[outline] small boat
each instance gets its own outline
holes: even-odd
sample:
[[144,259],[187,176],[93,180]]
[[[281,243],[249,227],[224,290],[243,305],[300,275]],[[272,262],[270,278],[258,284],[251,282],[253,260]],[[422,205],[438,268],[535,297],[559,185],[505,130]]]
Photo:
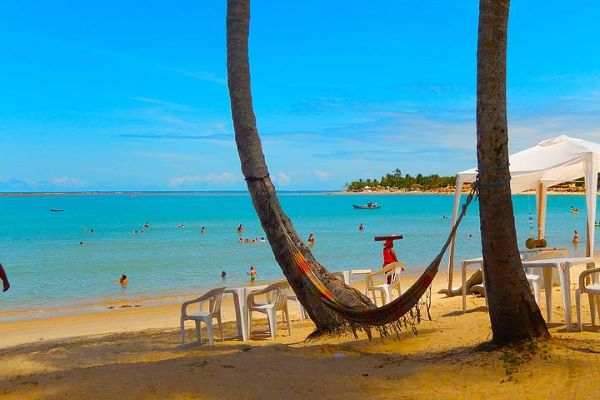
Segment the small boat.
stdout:
[[63,209],[51,208],[50,211],[53,212],[62,212],[65,210]]
[[376,203],[372,202],[370,202],[364,205],[354,205],[352,206],[356,209],[379,209],[380,207],[381,206]]
[[571,213],[574,214],[579,214],[579,210],[577,208],[573,208],[572,210],[571,208]]

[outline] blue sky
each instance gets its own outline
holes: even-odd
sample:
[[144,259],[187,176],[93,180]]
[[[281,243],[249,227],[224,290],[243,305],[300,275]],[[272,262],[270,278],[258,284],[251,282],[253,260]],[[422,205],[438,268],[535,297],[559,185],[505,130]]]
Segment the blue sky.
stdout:
[[[4,1],[0,5],[0,191],[95,190],[244,190],[232,129],[226,82],[225,37],[225,1],[31,1]],[[250,46],[254,103],[267,161],[279,189],[341,189],[344,183],[359,177],[377,177],[398,167],[404,172],[452,174],[475,165],[475,109],[477,1],[253,1]],[[600,34],[597,27],[600,2],[540,1],[512,2],[509,26],[508,81],[510,144],[512,152],[530,146],[542,139],[563,134],[600,142]]]

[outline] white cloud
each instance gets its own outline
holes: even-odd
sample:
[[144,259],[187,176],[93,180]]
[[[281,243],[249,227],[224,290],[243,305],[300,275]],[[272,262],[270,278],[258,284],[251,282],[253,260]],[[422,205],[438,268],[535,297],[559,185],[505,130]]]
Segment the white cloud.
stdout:
[[189,176],[175,177],[169,180],[169,186],[173,188],[187,187],[200,184],[204,184],[225,185],[234,183],[242,179],[232,173],[228,172],[222,172],[218,173],[213,173],[202,175]]
[[201,155],[197,155],[185,154],[174,152],[156,152],[149,151],[145,152],[134,152],[128,153],[135,157],[140,157],[145,158],[156,159],[166,161],[178,161],[199,160],[203,159]]
[[315,177],[320,180],[327,180],[331,179],[331,173],[322,170],[316,169],[312,171],[312,172]]
[[79,187],[83,186],[83,182],[78,178],[74,177],[63,176],[61,177],[55,177],[51,179],[50,178],[50,183],[58,187]]
[[289,185],[291,181],[291,179],[289,175],[282,171],[280,171],[275,175],[274,179],[275,183],[280,185],[283,186]]
[[179,74],[191,77],[197,79],[217,83],[221,85],[227,85],[227,80],[219,76],[212,72],[202,71],[189,71],[177,68],[170,67],[166,66],[162,66],[159,68],[166,70],[178,73]]

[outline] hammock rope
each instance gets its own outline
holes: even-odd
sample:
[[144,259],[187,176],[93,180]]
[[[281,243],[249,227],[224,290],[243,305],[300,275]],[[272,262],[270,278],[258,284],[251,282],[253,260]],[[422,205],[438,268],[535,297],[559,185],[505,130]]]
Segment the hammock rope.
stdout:
[[308,262],[300,252],[294,253],[294,260],[303,276],[306,286],[314,292],[321,300],[327,306],[349,322],[364,326],[382,326],[396,322],[417,306],[428,289],[437,273],[443,257],[457,231],[458,227],[477,191],[478,181],[473,186],[462,208],[461,212],[451,230],[449,235],[440,252],[411,287],[399,297],[386,305],[376,308],[358,309],[346,305],[339,301],[332,292],[314,273]]

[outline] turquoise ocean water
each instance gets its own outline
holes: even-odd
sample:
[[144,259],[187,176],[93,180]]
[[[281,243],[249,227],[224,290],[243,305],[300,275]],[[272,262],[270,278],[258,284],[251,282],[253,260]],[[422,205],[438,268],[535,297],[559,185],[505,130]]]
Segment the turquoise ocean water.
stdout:
[[[12,284],[11,290],[0,295],[0,312],[24,309],[44,310],[48,308],[132,298],[159,296],[201,290],[221,284],[220,271],[227,271],[226,285],[234,285],[247,281],[246,272],[251,264],[257,268],[260,280],[273,280],[282,276],[268,243],[240,244],[236,228],[241,223],[244,227],[243,238],[264,236],[248,195],[244,193],[194,193],[188,194],[10,197],[0,197],[0,261],[5,265]],[[402,233],[406,239],[396,242],[396,252],[410,269],[422,269],[437,253],[449,231],[450,222],[442,217],[451,215],[453,197],[442,195],[391,195],[387,196],[335,195],[324,193],[281,193],[281,203],[303,238],[312,233],[316,236],[315,255],[330,270],[381,266],[381,243],[373,240],[375,234]],[[585,250],[585,200],[583,196],[548,196],[547,240],[550,246],[567,246],[579,254]],[[481,256],[477,202],[473,204],[458,234],[457,259]],[[519,244],[535,234],[535,196],[514,196]],[[354,210],[351,204],[363,204],[374,200],[383,206],[377,210]],[[574,229],[579,230],[582,244],[578,250],[569,243]],[[123,272],[129,276],[129,286],[122,290],[116,282]],[[578,216],[570,213],[571,205],[583,210]],[[151,225],[142,235],[141,230],[145,221]],[[50,208],[61,208],[64,212],[50,212]],[[357,229],[360,223],[366,227],[362,233]],[[206,234],[200,234],[201,226],[206,226]]]

